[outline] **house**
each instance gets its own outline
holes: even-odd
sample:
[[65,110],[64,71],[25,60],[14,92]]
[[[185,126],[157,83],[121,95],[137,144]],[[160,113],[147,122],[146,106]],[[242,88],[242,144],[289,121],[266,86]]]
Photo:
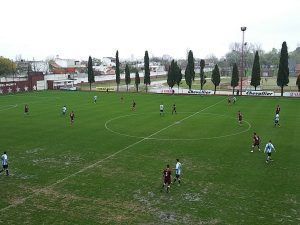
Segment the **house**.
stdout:
[[111,67],[115,67],[116,65],[116,58],[110,57],[103,57],[102,60],[102,65]]
[[71,59],[62,59],[57,57],[53,60],[49,61],[49,68],[52,73],[57,74],[77,73],[78,71],[83,69],[85,66],[86,65],[82,65],[79,60]]

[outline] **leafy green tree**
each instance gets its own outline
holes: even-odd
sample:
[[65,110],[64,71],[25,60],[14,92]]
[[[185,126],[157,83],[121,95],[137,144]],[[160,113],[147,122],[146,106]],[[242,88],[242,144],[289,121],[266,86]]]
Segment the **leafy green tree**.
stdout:
[[130,72],[128,64],[126,64],[125,71],[125,83],[127,86],[127,93],[128,91],[128,85],[131,83]]
[[88,81],[90,85],[90,90],[91,92],[91,87],[92,83],[93,83],[95,82],[94,77],[93,65],[91,56],[89,56],[88,63]]
[[149,60],[148,51],[145,51],[144,62],[144,83],[146,86],[146,93],[148,90],[148,85],[152,84],[151,83],[150,79],[150,75]]
[[256,51],[253,65],[252,70],[252,74],[251,81],[250,85],[253,86],[254,86],[255,90],[258,88],[256,87],[260,85],[261,76],[260,63],[258,51]]
[[279,66],[277,78],[277,86],[281,87],[281,96],[283,96],[283,90],[284,86],[287,86],[289,82],[289,75],[288,58],[288,51],[286,42],[283,42],[280,55]]
[[10,59],[6,58],[0,56],[0,76],[2,76],[15,73],[16,69],[16,64],[12,61]]
[[179,92],[179,87],[181,83],[182,77],[181,69],[178,65],[176,61],[175,63],[175,69],[176,67],[175,76],[175,81],[178,87],[178,94]]
[[203,87],[206,82],[206,81],[205,77],[206,78],[204,74],[205,61],[202,59],[200,61],[200,80],[201,90],[203,90]]
[[233,66],[232,75],[231,82],[231,86],[233,89],[233,93],[234,95],[235,87],[239,86],[238,85],[239,79],[239,73],[238,68],[236,63],[234,63]]
[[195,77],[194,64],[194,60],[192,51],[190,50],[188,54],[188,61],[185,71],[185,79],[187,86],[188,84],[189,90],[191,90],[192,82],[193,81]]
[[215,95],[216,93],[216,87],[219,86],[220,82],[220,73],[218,65],[216,64],[212,72],[212,83],[213,83],[215,87],[214,92]]
[[296,81],[296,85],[298,86],[298,90],[300,93],[300,74],[299,74]]
[[119,58],[119,54],[117,50],[116,55],[116,79],[117,87],[117,91],[119,91],[120,77],[120,67]]
[[140,79],[139,73],[140,72],[136,71],[135,76],[135,82],[136,90],[138,93],[139,89]]
[[176,74],[176,67],[175,62],[173,59],[169,68],[167,76],[167,81],[168,85],[172,90],[176,82],[175,78]]

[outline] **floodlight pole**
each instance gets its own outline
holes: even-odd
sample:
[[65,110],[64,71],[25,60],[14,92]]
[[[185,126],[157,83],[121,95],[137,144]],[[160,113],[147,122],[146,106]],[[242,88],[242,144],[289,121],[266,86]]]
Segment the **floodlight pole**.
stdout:
[[245,68],[244,67],[244,32],[246,31],[247,27],[241,27],[241,31],[243,32],[242,35],[242,59],[241,66],[241,70],[240,75],[241,73],[240,79],[241,77],[240,82],[240,95],[242,95],[242,81]]

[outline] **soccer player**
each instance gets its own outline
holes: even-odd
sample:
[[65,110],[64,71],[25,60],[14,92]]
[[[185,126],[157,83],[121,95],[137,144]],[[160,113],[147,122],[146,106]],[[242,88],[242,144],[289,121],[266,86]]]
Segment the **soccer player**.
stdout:
[[236,97],[234,96],[233,95],[232,100],[232,101],[234,105],[236,101]]
[[241,112],[239,110],[238,112],[238,121],[241,126],[242,122],[243,117]]
[[67,110],[66,106],[63,106],[62,109],[62,115],[64,115],[65,117]]
[[274,123],[274,127],[278,126],[279,127],[280,127],[279,120],[279,114],[276,114],[275,116]]
[[172,115],[173,113],[177,114],[175,102],[172,107]]
[[277,105],[276,109],[276,113],[274,114],[279,114],[281,109],[279,105]]
[[93,99],[94,99],[94,103],[98,102],[97,101],[97,96],[95,95]]
[[166,192],[168,193],[170,188],[171,180],[171,168],[170,170],[169,165],[167,165],[167,166],[163,171],[163,176],[164,182],[162,188],[162,189],[166,188]]
[[232,104],[231,103],[231,99],[229,95],[228,97],[228,105]]
[[26,103],[24,109],[24,114],[27,115],[29,115],[29,107]]
[[173,183],[177,182],[175,181],[178,180],[179,186],[181,182],[181,178],[180,175],[181,177],[182,166],[180,162],[179,163],[179,159],[176,160],[177,162],[175,166],[175,177]]
[[2,166],[2,170],[0,172],[1,174],[4,170],[6,171],[6,175],[9,176],[8,165],[8,157],[5,151],[4,150],[4,154],[1,156]]
[[160,106],[160,115],[164,115],[164,105],[162,103]]
[[133,99],[132,107],[132,111],[135,111],[136,107],[136,103]]
[[269,163],[269,161],[273,161],[271,158],[271,154],[273,150],[276,151],[275,148],[271,142],[271,140],[268,140],[270,141],[266,144],[264,152],[267,154],[266,163]]
[[70,113],[70,119],[71,125],[73,125],[75,117],[75,115],[73,111]]
[[260,138],[254,131],[253,137],[253,141],[251,153],[252,151],[253,153],[255,146],[257,146],[259,151],[260,151]]

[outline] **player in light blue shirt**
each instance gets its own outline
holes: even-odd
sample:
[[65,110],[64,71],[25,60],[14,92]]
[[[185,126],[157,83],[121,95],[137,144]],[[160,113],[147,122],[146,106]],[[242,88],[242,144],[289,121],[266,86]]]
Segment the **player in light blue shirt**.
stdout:
[[280,127],[279,120],[279,114],[278,112],[275,116],[274,123],[275,128],[276,126]]
[[7,177],[9,175],[8,166],[8,157],[5,151],[4,153],[1,157],[2,166],[3,168],[0,172],[1,174],[3,171],[7,171],[6,172]]
[[182,165],[181,164],[179,161],[179,159],[175,160],[177,161],[175,168],[175,177],[173,183],[177,182],[175,181],[178,180],[179,185],[181,182]]
[[269,161],[273,161],[271,157],[271,155],[272,151],[276,151],[275,148],[272,143],[270,139],[269,142],[266,144],[264,152],[267,154],[266,163],[269,163]]

